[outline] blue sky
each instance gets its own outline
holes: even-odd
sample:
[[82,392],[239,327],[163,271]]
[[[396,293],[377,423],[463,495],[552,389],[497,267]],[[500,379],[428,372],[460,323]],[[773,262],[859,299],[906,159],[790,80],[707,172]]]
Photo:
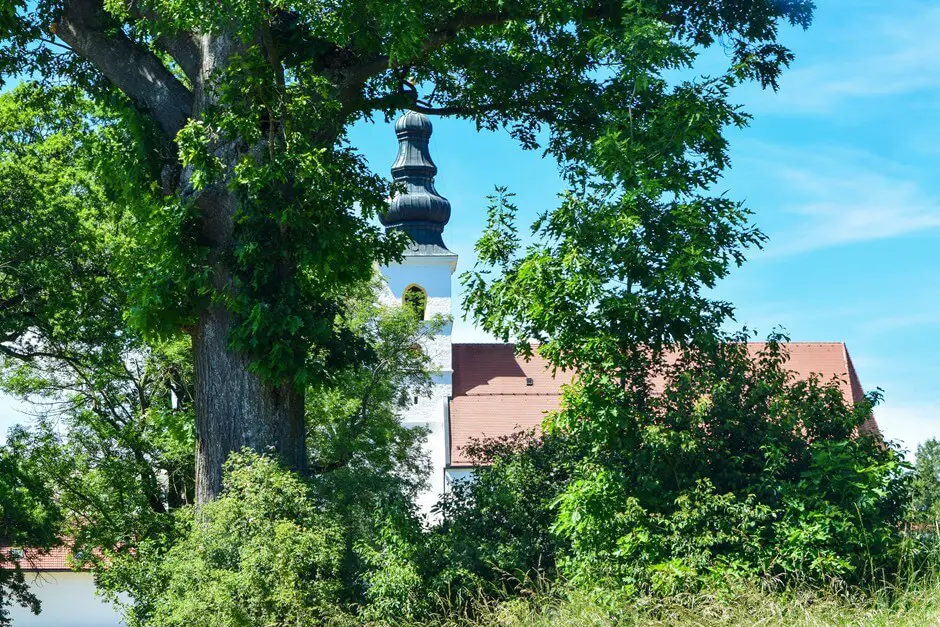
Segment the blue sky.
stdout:
[[[719,294],[737,305],[737,321],[765,334],[779,324],[797,341],[845,341],[866,389],[883,388],[886,401],[875,412],[884,433],[914,449],[919,441],[940,436],[940,193],[940,73],[940,7],[937,3],[830,0],[821,2],[810,30],[786,29],[781,37],[797,56],[776,94],[747,86],[734,95],[754,117],[750,128],[731,133],[732,168],[719,188],[748,203],[758,224],[771,239],[765,250],[752,252],[749,262],[718,287]],[[554,206],[561,185],[552,162],[520,149],[505,134],[477,133],[470,123],[437,119],[430,149],[439,169],[437,189],[452,202],[452,219],[445,231],[445,242],[459,255],[458,274],[473,265],[473,245],[484,224],[485,196],[500,184],[516,192],[522,220],[528,223],[539,211]],[[397,151],[393,133],[386,124],[361,125],[353,131],[354,144],[362,146],[376,171],[386,172]],[[487,340],[455,311],[455,338],[459,341]]]
[[[766,333],[779,324],[797,341],[845,341],[865,388],[883,388],[886,402],[875,411],[884,434],[909,446],[940,434],[940,188],[940,37],[940,4],[914,1],[828,0],[820,3],[810,30],[786,29],[781,38],[797,55],[777,94],[753,87],[741,88],[734,96],[755,117],[749,129],[731,133],[732,167],[721,186],[733,197],[745,200],[771,242],[718,288],[719,295],[737,305],[737,322]],[[477,133],[470,123],[437,119],[430,149],[439,169],[437,189],[452,202],[453,215],[444,239],[459,256],[458,274],[473,265],[473,245],[484,224],[486,197],[499,184],[516,193],[524,223],[555,203],[561,187],[554,164],[520,148],[504,134]],[[386,174],[396,154],[396,142],[389,124],[361,124],[352,131],[353,143],[362,148],[376,171]],[[478,342],[487,338],[461,318],[459,293],[455,301],[455,339]],[[0,432],[24,415],[10,402],[0,401]]]

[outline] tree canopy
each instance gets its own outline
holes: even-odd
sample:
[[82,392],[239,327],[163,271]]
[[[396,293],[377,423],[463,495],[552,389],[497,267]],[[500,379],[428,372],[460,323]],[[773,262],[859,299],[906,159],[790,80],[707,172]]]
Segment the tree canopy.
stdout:
[[[737,238],[727,227],[740,219],[732,201],[677,198],[712,184],[727,161],[721,127],[746,120],[727,100],[730,86],[747,79],[772,87],[792,55],[776,40],[781,22],[807,26],[813,7],[809,0],[736,0],[440,2],[292,2],[280,0],[15,0],[0,11],[0,80],[29,75],[44,85],[64,85],[91,104],[93,113],[74,122],[98,133],[108,130],[108,149],[92,153],[90,164],[98,176],[88,191],[66,185],[67,167],[56,208],[93,194],[136,222],[120,234],[134,243],[128,270],[119,279],[132,285],[121,308],[140,338],[165,341],[186,332],[193,340],[197,499],[207,500],[221,488],[221,466],[229,452],[248,446],[260,451],[273,447],[290,466],[303,470],[307,461],[302,434],[304,386],[361,357],[355,343],[337,322],[345,289],[369,279],[374,265],[397,257],[405,241],[378,228],[370,218],[383,211],[390,189],[349,142],[346,129],[358,120],[407,108],[468,118],[482,128],[505,128],[526,148],[541,147],[559,163],[572,191],[544,225],[582,219],[593,229],[633,230],[638,237],[667,238],[712,252],[723,247],[705,240]],[[9,293],[18,315],[5,317],[2,331],[7,345],[34,341],[32,314],[67,312],[87,332],[68,297],[91,303],[108,288],[100,281],[75,285],[56,301],[38,303],[20,288]],[[703,48],[720,43],[727,52],[728,69],[713,79],[668,81],[665,73],[690,68]],[[710,280],[712,260],[665,268],[652,257],[643,260],[646,285],[670,280],[664,270]],[[50,281],[51,260],[40,254],[28,285]],[[15,204],[39,216],[37,189],[25,186]],[[642,210],[630,221],[617,218],[624,203]],[[10,251],[13,259],[31,255],[25,248]],[[80,330],[61,329],[72,340]]]

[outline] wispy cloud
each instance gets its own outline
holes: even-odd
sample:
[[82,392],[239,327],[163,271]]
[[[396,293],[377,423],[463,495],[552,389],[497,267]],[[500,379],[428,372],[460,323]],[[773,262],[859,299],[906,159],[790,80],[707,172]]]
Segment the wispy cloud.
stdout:
[[908,314],[888,315],[872,319],[860,325],[860,329],[869,333],[890,333],[900,330],[909,330],[917,327],[936,326],[940,325],[940,312],[935,311],[933,307],[926,307],[925,310],[918,310]]
[[743,160],[752,168],[758,168],[778,192],[778,210],[786,214],[771,235],[767,256],[790,255],[833,246],[898,237],[940,228],[940,196],[922,186],[910,171],[899,165],[865,152],[821,146],[808,146],[788,149],[752,143],[745,151]]
[[843,21],[844,25],[831,40],[811,51],[798,52],[796,65],[784,74],[779,93],[763,92],[754,95],[749,109],[753,111],[792,114],[828,114],[858,100],[926,91],[940,87],[940,7],[934,2],[902,2],[882,5],[884,13],[853,10],[846,6],[820,6],[819,13],[830,10],[838,14],[824,17]]

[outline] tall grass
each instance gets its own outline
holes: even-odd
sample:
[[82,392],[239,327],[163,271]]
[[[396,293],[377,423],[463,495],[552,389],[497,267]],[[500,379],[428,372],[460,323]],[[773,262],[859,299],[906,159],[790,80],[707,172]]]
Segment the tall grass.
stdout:
[[718,592],[702,592],[664,597],[632,597],[609,592],[592,592],[574,589],[560,594],[544,593],[502,602],[480,600],[470,616],[467,612],[448,613],[430,624],[436,627],[568,627],[619,625],[714,627],[729,625],[750,625],[800,627],[839,625],[920,627],[940,624],[940,581],[935,580],[914,582],[904,590],[884,590],[870,594],[832,590],[774,590],[770,587],[756,584]]
[[578,627],[617,625],[699,627],[715,627],[735,625],[756,625],[772,627],[860,626],[913,627],[940,626],[940,534],[907,531],[908,542],[891,579],[870,580],[868,586],[850,588],[835,582],[822,586],[772,580],[730,581],[716,588],[669,595],[640,595],[600,587],[594,590],[553,583],[539,577],[512,581],[516,596],[506,601],[481,594],[456,606],[442,599],[436,619],[426,623],[432,627]]

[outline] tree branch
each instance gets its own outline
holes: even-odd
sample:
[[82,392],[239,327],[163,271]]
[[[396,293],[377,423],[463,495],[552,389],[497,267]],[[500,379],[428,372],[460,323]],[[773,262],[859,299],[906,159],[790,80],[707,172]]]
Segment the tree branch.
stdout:
[[68,44],[76,53],[93,64],[119,89],[123,92],[140,108],[153,118],[169,139],[173,139],[192,115],[193,95],[153,53],[136,44],[118,28],[110,28],[101,0],[65,0],[63,13],[55,28],[55,34]]
[[[353,75],[364,81],[370,77],[388,69],[394,69],[412,64],[425,55],[438,49],[450,42],[461,32],[469,29],[504,24],[511,21],[534,19],[532,15],[496,11],[496,12],[473,13],[461,12],[456,13],[445,23],[430,32],[421,52],[416,57],[391,63],[388,55],[376,55],[353,69]],[[597,19],[613,16],[619,5],[615,3],[600,3],[584,12],[585,19]]]
[[175,37],[171,37],[167,35],[161,35],[156,38],[156,43],[159,47],[172,56],[189,79],[191,83],[195,83],[199,73],[201,64],[200,59],[200,53],[195,41],[186,34],[182,34]]
[[[455,16],[445,24],[431,32],[423,47],[419,57],[438,49],[450,41],[461,31],[471,28],[495,25],[507,22],[520,17],[502,13],[494,12],[481,14],[459,14]],[[417,57],[392,63],[387,55],[377,55],[355,68],[352,75],[364,80],[387,69],[393,69],[407,65],[417,60]]]
[[[200,51],[196,41],[189,33],[180,32],[173,35],[162,33],[155,38],[156,45],[171,56],[178,64],[193,85],[197,79],[201,64]],[[142,8],[139,0],[130,0],[128,10],[135,19],[144,20],[155,23],[159,22],[159,16],[154,10]]]
[[441,107],[432,107],[420,104],[413,92],[407,91],[399,91],[386,94],[377,98],[362,101],[359,109],[365,111],[409,109],[426,115],[443,116],[474,116],[488,113],[505,108],[505,103],[492,103],[488,105],[475,107],[454,105]]

